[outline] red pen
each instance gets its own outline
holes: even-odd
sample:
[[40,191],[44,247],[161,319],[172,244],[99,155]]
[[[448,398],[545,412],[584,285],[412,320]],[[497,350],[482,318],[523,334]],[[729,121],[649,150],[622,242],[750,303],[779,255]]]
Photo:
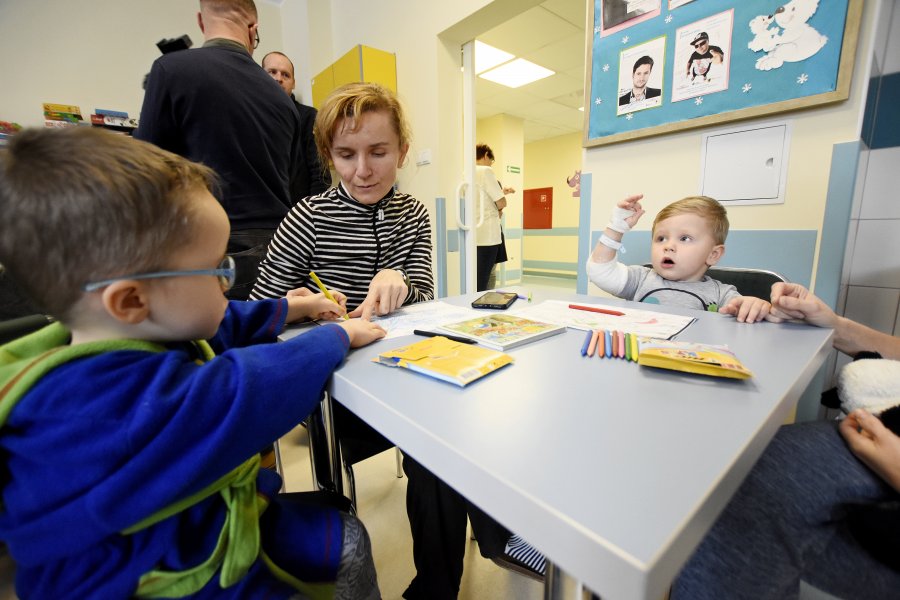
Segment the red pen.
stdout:
[[611,315],[616,316],[623,316],[626,314],[619,311],[595,307],[572,304],[570,304],[567,306],[571,309],[575,309],[599,313]]

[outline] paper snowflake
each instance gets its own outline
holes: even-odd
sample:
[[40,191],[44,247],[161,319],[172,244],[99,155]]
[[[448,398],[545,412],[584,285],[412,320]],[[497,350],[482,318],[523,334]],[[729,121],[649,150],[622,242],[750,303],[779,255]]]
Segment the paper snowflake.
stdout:
[[745,83],[742,87],[742,92],[745,93],[749,92],[752,88],[752,85],[749,83]]
[[803,73],[798,77],[797,78],[797,83],[801,85],[805,84],[808,80],[809,78],[808,74],[804,73]]
[[628,120],[632,120],[634,117],[633,113],[629,113],[626,115],[626,119]]
[[624,36],[622,39],[622,43],[623,45],[628,43],[630,39],[628,36]]
[[703,103],[703,98],[702,96],[698,96],[695,100],[695,105],[699,106],[700,105]]
[[595,35],[600,33],[602,29],[600,26],[595,26],[594,31],[594,33]]
[[671,23],[672,19],[673,21],[673,17],[670,13],[665,19],[665,23]]
[[603,72],[608,72],[610,68],[610,65],[608,64],[604,64],[602,68]]
[[602,99],[599,97],[597,97],[594,102],[597,105],[601,105],[602,103]]

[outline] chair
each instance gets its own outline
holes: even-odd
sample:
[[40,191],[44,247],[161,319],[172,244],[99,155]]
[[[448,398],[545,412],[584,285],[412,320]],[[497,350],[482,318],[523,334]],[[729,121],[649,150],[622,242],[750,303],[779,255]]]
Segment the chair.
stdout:
[[[338,403],[324,401],[307,418],[307,424],[313,483],[319,489],[324,489],[343,493],[343,475],[347,480],[351,504],[355,514],[358,510],[358,506],[353,465],[396,446],[392,442],[383,436],[350,411]],[[401,479],[403,475],[399,448],[396,449],[396,459],[397,477]],[[337,452],[332,452],[331,447],[332,439],[338,444]],[[331,464],[331,458],[335,455],[339,456],[338,464]],[[327,415],[323,408],[330,406],[332,413]],[[328,435],[329,429],[333,432],[333,438]]]
[[31,315],[0,321],[0,344],[4,344],[41,328],[52,322],[50,318],[42,314]]
[[771,294],[771,288],[774,283],[789,281],[784,276],[776,272],[762,269],[715,266],[708,269],[707,276],[727,284],[734,285],[742,295],[758,297],[768,300]]

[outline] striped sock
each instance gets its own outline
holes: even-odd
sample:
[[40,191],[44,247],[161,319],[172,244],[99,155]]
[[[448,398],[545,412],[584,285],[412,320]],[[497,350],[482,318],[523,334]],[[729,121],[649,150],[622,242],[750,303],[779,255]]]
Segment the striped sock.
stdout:
[[514,558],[527,566],[534,571],[543,574],[545,570],[545,557],[538,551],[517,535],[513,534],[508,541],[505,548],[504,553]]

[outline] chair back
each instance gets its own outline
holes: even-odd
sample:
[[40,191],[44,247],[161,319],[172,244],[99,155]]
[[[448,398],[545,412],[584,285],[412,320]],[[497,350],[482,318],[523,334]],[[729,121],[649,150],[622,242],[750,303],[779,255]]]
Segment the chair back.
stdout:
[[707,272],[708,276],[723,283],[735,286],[741,295],[752,296],[768,300],[771,295],[771,288],[774,283],[789,281],[784,276],[776,272],[762,269],[715,266],[709,268]]

